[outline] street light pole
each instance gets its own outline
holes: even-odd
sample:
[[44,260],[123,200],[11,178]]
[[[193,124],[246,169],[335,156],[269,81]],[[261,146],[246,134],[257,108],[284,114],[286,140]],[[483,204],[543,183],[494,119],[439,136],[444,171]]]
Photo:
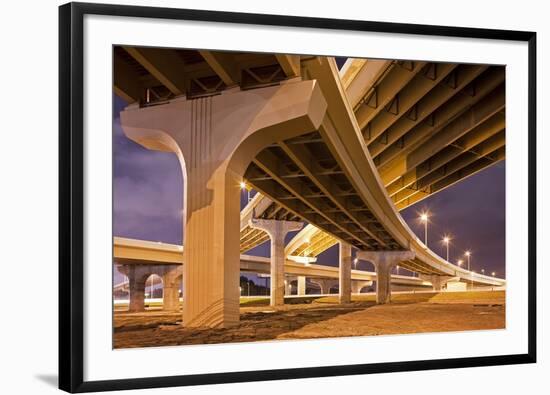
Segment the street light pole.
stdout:
[[427,248],[428,244],[428,235],[427,231],[428,215],[427,213],[422,213],[420,217],[420,219],[424,224],[424,243],[426,246]]
[[449,262],[449,249],[450,237],[446,235],[443,239],[443,242],[446,246],[446,261]]
[[468,270],[470,272],[471,286],[472,291],[473,289],[473,275],[471,271],[470,264],[470,259],[471,253],[470,251],[466,251],[465,254],[467,258]]

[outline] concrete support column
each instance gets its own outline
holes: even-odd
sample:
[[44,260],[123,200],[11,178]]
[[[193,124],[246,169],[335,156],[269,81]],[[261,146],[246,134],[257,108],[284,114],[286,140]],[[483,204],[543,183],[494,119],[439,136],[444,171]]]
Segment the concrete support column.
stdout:
[[376,285],[376,300],[377,304],[383,304],[391,302],[391,271],[393,267],[406,260],[414,259],[415,255],[414,251],[360,251],[357,255],[358,258],[372,262],[375,268],[377,276]]
[[444,286],[449,282],[451,281],[455,281],[459,280],[459,278],[454,276],[447,276],[434,274],[428,275],[422,275],[421,273],[420,278],[421,278],[432,283],[432,286],[434,291],[438,292],[442,291]]
[[239,322],[239,229],[240,223],[239,184],[251,161],[261,150],[277,141],[288,139],[318,129],[326,112],[326,102],[316,81],[297,81],[297,82],[250,90],[229,90],[220,95],[192,99],[176,98],[165,104],[140,108],[132,104],[121,113],[121,126],[128,138],[152,150],[174,152],[180,161],[184,183],[184,275],[185,289],[183,313],[183,325],[191,327],[231,327]]
[[291,285],[291,280],[290,278],[286,278],[285,281],[285,295],[291,295],[292,286]]
[[144,306],[145,296],[145,282],[148,276],[149,275],[141,273],[143,270],[138,266],[131,265],[133,266],[128,267],[126,273],[128,277],[129,283],[129,306],[128,311],[133,312],[141,312],[145,310],[145,304]]
[[352,290],[352,294],[359,294],[361,293],[361,289],[367,286],[370,286],[374,283],[371,281],[352,281],[351,286]]
[[285,287],[284,280],[284,264],[286,258],[284,252],[284,240],[287,233],[291,231],[296,231],[301,229],[304,224],[300,222],[276,220],[260,219],[252,218],[249,222],[249,227],[263,230],[269,235],[271,243],[271,262],[270,273],[271,283],[270,306],[280,306],[284,304]]
[[351,270],[352,260],[351,249],[351,245],[346,243],[340,242],[339,245],[339,303],[351,303]]
[[321,290],[321,294],[330,294],[330,289],[336,285],[338,284],[338,280],[329,279],[325,278],[319,278],[315,279],[311,279],[311,282],[318,285],[319,286]]
[[176,271],[171,271],[163,275],[163,310],[170,311],[176,311],[180,309],[179,296],[179,281],[181,274]]
[[302,295],[306,295],[306,277],[304,276],[298,276],[297,279],[297,295],[304,296]]

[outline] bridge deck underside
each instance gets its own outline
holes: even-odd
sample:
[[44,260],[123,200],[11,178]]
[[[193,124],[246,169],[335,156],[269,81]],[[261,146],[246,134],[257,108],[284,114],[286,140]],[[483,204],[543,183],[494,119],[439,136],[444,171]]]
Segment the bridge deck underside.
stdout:
[[[366,89],[360,99],[351,103],[370,154],[378,170],[387,192],[397,209],[401,210],[505,158],[505,124],[504,67],[497,66],[385,61],[376,81]],[[323,247],[334,245],[323,237],[314,235],[290,253],[314,256],[323,251]],[[427,267],[419,262],[411,262],[406,266],[423,273],[437,273],[436,269]],[[349,92],[353,87],[354,78],[344,78]],[[369,59],[364,64],[369,65]]]
[[312,132],[307,135],[281,142],[266,149],[256,156],[245,175],[246,179],[258,190],[291,212],[328,233],[361,249],[377,250],[382,249],[399,249],[400,247],[375,217],[351,184],[321,137],[320,132]]

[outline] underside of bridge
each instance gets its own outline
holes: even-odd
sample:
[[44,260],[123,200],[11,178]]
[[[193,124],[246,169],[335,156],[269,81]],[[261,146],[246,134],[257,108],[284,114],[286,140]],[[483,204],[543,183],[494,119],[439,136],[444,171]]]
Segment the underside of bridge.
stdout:
[[[195,259],[212,259],[214,270],[198,266],[190,272],[198,278],[223,277],[227,259],[237,258],[238,249],[224,245],[238,240],[227,224],[213,226],[222,233],[211,232],[195,240],[192,231],[205,232],[205,221],[223,221],[236,203],[229,203],[239,177],[270,201],[254,218],[272,221],[303,221],[315,226],[317,230],[303,238],[285,255],[315,256],[338,242],[366,251],[395,252],[409,250],[412,242],[395,212],[411,205],[505,158],[505,71],[503,66],[495,66],[395,60],[349,59],[339,73],[333,58],[307,56],[128,47],[114,47],[114,91],[131,104],[122,125],[127,135],[148,148],[176,152],[188,171],[187,183],[199,189],[186,196],[187,213],[186,262],[193,267]],[[449,269],[436,266],[426,255],[396,254],[407,258],[399,266],[423,274],[449,275]],[[240,221],[240,253],[269,240],[270,236],[260,228]],[[235,310],[234,291],[225,278],[217,280],[223,292],[215,301],[215,311]],[[196,307],[199,325],[230,325],[234,317],[223,322],[211,321],[210,302],[201,300]],[[223,126],[234,124],[241,128],[236,139]],[[205,243],[221,240],[220,251],[210,251]],[[255,129],[264,133],[261,142],[254,140]],[[220,104],[227,103],[220,116],[216,111]],[[242,103],[242,115],[236,116],[239,109],[235,103]],[[231,116],[238,120],[224,124]],[[209,204],[213,212],[203,210]],[[148,125],[138,123],[147,119]],[[182,129],[182,122],[190,123]]]

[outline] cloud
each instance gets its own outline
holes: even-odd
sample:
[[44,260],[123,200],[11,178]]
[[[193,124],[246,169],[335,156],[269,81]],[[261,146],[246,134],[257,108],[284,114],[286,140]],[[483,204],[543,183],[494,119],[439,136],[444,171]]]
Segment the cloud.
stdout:
[[114,162],[113,168],[114,218],[114,231],[117,236],[131,237],[175,243],[182,243],[183,226],[182,221],[183,193],[183,183],[181,167],[175,154],[147,150],[130,140],[123,134],[119,119],[113,121],[113,135]]

